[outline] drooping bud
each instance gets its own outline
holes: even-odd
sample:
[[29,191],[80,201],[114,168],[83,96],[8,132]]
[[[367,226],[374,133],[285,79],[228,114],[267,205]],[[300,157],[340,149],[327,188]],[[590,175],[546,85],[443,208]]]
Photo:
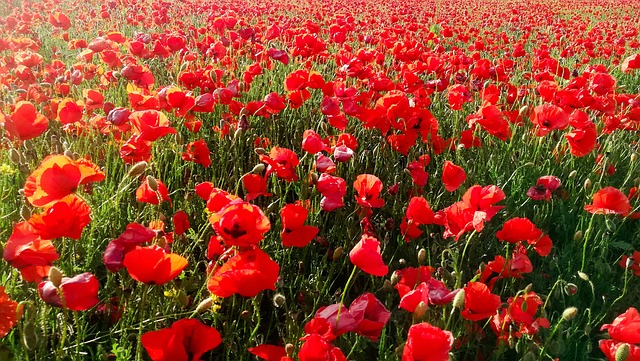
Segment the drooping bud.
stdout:
[[466,290],[462,289],[455,295],[453,302],[453,307],[459,309],[460,309],[464,308],[465,300],[465,291]]
[[590,189],[592,185],[592,181],[588,178],[587,178],[584,183],[584,189],[586,190]]
[[569,307],[563,311],[562,315],[562,319],[566,321],[570,321],[576,317],[578,313],[578,309],[575,307]]
[[576,174],[578,173],[577,170],[574,170],[570,172],[568,178],[573,178],[578,175]]
[[580,271],[578,271],[578,276],[583,280],[588,282],[590,279],[588,275],[587,274]]
[[424,315],[427,309],[428,309],[428,305],[423,301],[420,301],[420,302],[416,307],[413,313],[414,319],[421,320]]
[[564,288],[566,294],[570,296],[572,296],[574,295],[578,292],[578,288],[575,284],[571,283],[567,283]]
[[153,176],[149,175],[146,178],[148,184],[150,189],[155,192],[159,191],[158,190],[158,185],[157,181]]
[[425,248],[421,248],[418,252],[417,258],[418,256],[418,262],[420,265],[424,264],[424,263],[426,259],[426,250]]
[[578,241],[582,240],[583,236],[583,232],[580,230],[579,230],[575,232],[573,239],[574,241]]
[[344,252],[343,247],[341,246],[339,247],[338,247],[334,250],[332,258],[334,261],[340,258]]
[[294,345],[290,343],[289,343],[285,345],[285,350],[287,357],[291,358],[293,354],[294,349]]
[[261,163],[253,167],[253,168],[250,173],[257,174],[262,173],[265,169],[266,168],[265,164]]
[[148,165],[149,164],[145,161],[141,161],[133,165],[130,169],[128,173],[130,177],[134,178],[144,173]]
[[263,155],[267,154],[267,151],[263,148],[255,148],[254,151],[257,155]]
[[213,304],[213,299],[210,297],[207,298],[200,302],[196,308],[195,312],[198,313],[202,313],[207,311],[210,310]]

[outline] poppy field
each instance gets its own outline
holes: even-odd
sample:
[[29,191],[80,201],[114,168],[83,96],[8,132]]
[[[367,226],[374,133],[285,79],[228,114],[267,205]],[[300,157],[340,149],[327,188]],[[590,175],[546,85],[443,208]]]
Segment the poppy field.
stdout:
[[7,0],[0,4],[0,315],[0,360],[147,360],[162,361],[227,360],[307,361],[376,360],[429,361],[468,360],[640,360],[640,143],[640,3],[636,0],[533,1],[485,0],[422,1],[148,0]]

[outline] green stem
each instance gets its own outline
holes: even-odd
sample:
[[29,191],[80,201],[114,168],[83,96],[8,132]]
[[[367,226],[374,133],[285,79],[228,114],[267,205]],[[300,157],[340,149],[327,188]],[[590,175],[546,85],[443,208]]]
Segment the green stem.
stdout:
[[353,280],[358,269],[359,268],[354,266],[354,267],[345,285],[345,287],[342,293],[341,299],[340,301],[340,305],[338,309],[338,313],[336,319],[336,324],[339,320],[342,306],[344,305],[344,301],[346,294],[347,294]]

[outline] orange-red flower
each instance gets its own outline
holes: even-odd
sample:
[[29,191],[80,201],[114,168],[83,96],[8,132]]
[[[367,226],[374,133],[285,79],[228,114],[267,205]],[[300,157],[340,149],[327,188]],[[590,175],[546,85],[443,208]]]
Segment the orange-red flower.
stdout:
[[500,296],[491,293],[487,285],[479,282],[469,282],[464,289],[465,295],[464,301],[465,309],[461,311],[461,315],[466,319],[473,321],[479,321],[493,316],[501,305]]
[[182,160],[189,161],[200,164],[207,168],[211,165],[210,152],[206,142],[202,139],[194,142],[189,143],[186,148],[186,152],[182,152]]
[[447,361],[449,358],[449,352],[453,346],[454,338],[452,333],[434,326],[424,321],[423,323],[415,324],[410,327],[402,355],[402,361]]
[[[37,137],[46,131],[48,127],[48,119],[43,115],[37,112],[36,108],[32,103],[25,101],[21,101],[16,103],[14,111],[10,116],[6,116],[4,120],[4,126],[9,135],[13,138],[24,140],[32,139]],[[3,115],[0,112],[0,124],[2,119]]]
[[381,208],[385,203],[384,199],[379,198],[383,187],[382,181],[376,176],[369,174],[359,174],[354,182],[353,187],[357,193],[356,200],[361,206],[371,208]]
[[32,226],[26,222],[20,222],[14,226],[13,231],[4,248],[3,257],[8,262],[14,267],[19,269],[27,282],[40,282],[48,273],[49,268],[54,260],[57,260],[59,256],[51,241],[41,239]]
[[277,177],[289,182],[298,180],[299,179],[296,168],[299,164],[299,160],[295,152],[286,148],[273,147],[270,152],[269,156],[263,155],[260,156],[260,160],[268,165],[266,173],[267,176],[274,172]]
[[215,348],[223,342],[220,333],[214,328],[206,325],[195,319],[183,319],[173,323],[170,328],[166,328],[155,331],[147,332],[141,336],[141,343],[148,353],[150,358],[154,361],[198,361],[204,353]]
[[294,247],[305,247],[317,234],[319,230],[317,227],[304,225],[308,215],[308,212],[306,208],[302,206],[294,204],[287,204],[281,209],[280,213],[282,221],[282,230],[281,234],[283,245],[286,247],[296,246]]
[[12,328],[18,323],[18,319],[22,317],[22,307],[18,305],[18,303],[10,299],[8,295],[6,294],[4,286],[0,286],[0,339],[7,335]]
[[46,303],[55,307],[64,308],[75,311],[82,311],[90,309],[99,303],[98,293],[99,285],[97,278],[92,273],[83,273],[71,278],[63,277],[59,286],[57,287],[50,281],[41,282],[38,287],[38,292],[40,296]]
[[47,240],[64,237],[72,238],[76,240],[80,238],[84,227],[89,224],[91,211],[90,207],[81,199],[75,195],[71,195],[51,205],[44,208],[44,213],[40,214],[33,214],[28,221],[41,238]]
[[64,155],[52,155],[45,158],[40,165],[27,179],[24,188],[24,195],[31,204],[37,207],[44,207],[52,204],[75,192],[79,185],[87,184],[93,182],[98,182],[105,179],[105,175],[95,164],[88,160],[82,158],[75,161]]
[[258,206],[248,203],[240,201],[236,201],[231,203],[218,212],[213,214],[209,217],[209,221],[216,232],[224,241],[229,246],[239,246],[243,247],[256,245],[264,238],[264,234],[270,230],[270,224],[269,220]]
[[363,234],[360,240],[350,252],[349,256],[352,263],[367,273],[372,275],[381,277],[388,274],[388,266],[384,264],[381,253],[380,242],[375,238],[366,234]]
[[172,280],[179,275],[188,264],[188,261],[183,257],[179,255],[171,253],[167,253],[161,248],[156,245],[146,247],[139,247],[125,254],[123,263],[132,278],[142,283],[160,285],[164,284]]
[[631,210],[630,202],[626,195],[616,188],[609,186],[602,189],[593,195],[592,204],[583,206],[587,212],[594,214],[617,214],[625,216],[629,214]]
[[456,165],[448,160],[444,162],[442,177],[442,181],[445,186],[445,188],[448,192],[452,192],[459,188],[461,184],[465,181],[466,177],[466,173],[462,167]]
[[149,178],[145,178],[141,184],[136,191],[136,198],[138,202],[147,203],[157,205],[163,201],[167,201],[172,202],[168,194],[168,190],[165,184],[159,180],[156,179],[155,182],[156,189],[151,188],[149,182]]
[[254,248],[237,254],[220,267],[215,272],[208,281],[208,287],[209,291],[219,297],[228,297],[236,293],[245,297],[254,297],[262,291],[267,289],[271,290],[275,290],[275,284],[278,278],[280,266],[260,249]]

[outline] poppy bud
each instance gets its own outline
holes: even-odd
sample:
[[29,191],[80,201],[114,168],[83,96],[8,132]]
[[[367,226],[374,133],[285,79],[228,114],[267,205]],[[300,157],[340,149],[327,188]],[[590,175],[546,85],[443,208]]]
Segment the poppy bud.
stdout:
[[388,280],[388,279],[384,281],[382,289],[386,292],[390,293],[393,292],[393,287],[390,280]]
[[587,178],[584,183],[584,189],[586,190],[590,189],[592,185],[592,181],[588,178]]
[[578,241],[582,240],[583,236],[583,232],[580,230],[579,230],[575,232],[573,239],[574,241]]
[[564,288],[566,294],[570,296],[574,295],[578,292],[578,288],[575,284],[571,283],[567,283]]
[[578,271],[578,276],[583,280],[588,282],[590,280],[588,275],[580,271]]
[[421,265],[425,262],[426,258],[426,250],[425,248],[421,248],[418,252],[418,256],[417,254],[418,259],[418,263]]
[[319,178],[317,173],[313,172],[311,172],[310,175],[310,183],[315,185],[316,184],[317,184]]
[[574,178],[577,174],[577,172],[578,171],[575,170],[571,171],[568,177],[570,178]]
[[263,155],[267,154],[266,150],[264,148],[258,147],[260,148],[255,148],[254,151],[257,155]]
[[25,205],[24,204],[21,208],[20,212],[22,219],[27,220],[31,217],[31,211],[29,207]]
[[399,262],[400,266],[404,266],[402,267],[406,266],[406,260],[404,258],[400,258],[402,259],[399,259],[398,264]]
[[251,316],[251,312],[248,310],[243,310],[240,315],[240,316],[243,320],[247,321],[249,320]]
[[116,79],[118,79],[122,77],[120,73],[121,72],[115,71],[113,73],[112,71],[112,76]]
[[260,163],[253,167],[253,168],[250,173],[254,174],[258,174],[263,172],[265,170],[266,166],[262,163]]
[[128,173],[130,177],[134,178],[144,173],[148,165],[149,164],[145,161],[141,161],[133,165],[130,169]]
[[56,266],[50,268],[48,276],[50,280],[54,287],[58,288],[62,282],[63,274]]
[[631,163],[633,163],[637,161],[638,159],[638,154],[636,153],[632,153],[630,157],[630,158]]
[[616,351],[615,356],[615,361],[625,361],[629,358],[630,352],[630,348],[629,344],[625,343],[621,344]]
[[392,286],[395,286],[399,282],[401,278],[400,275],[396,272],[394,272],[391,277],[390,280]]
[[73,159],[73,153],[70,149],[66,149],[63,154],[69,158]]
[[625,269],[628,269],[633,265],[635,261],[632,257],[628,257],[625,264]]
[[208,311],[206,310],[210,310],[213,304],[213,301],[211,297],[209,297],[204,300],[200,302],[196,308],[195,312],[198,313],[202,313]]
[[462,289],[455,295],[453,302],[453,307],[456,308],[460,309],[464,308],[465,300],[465,291],[466,290]]
[[276,293],[273,298],[273,302],[274,306],[279,308],[285,305],[286,301],[286,297],[282,294],[280,293]]
[[525,287],[524,292],[525,294],[529,294],[527,293],[531,292],[533,285],[534,284],[530,283]]
[[578,309],[575,307],[570,307],[566,309],[565,309],[562,314],[562,319],[566,321],[569,321],[573,319],[577,316],[578,312]]
[[411,176],[412,175],[410,170],[406,168],[404,169],[404,173],[408,175],[409,176]]
[[344,251],[342,246],[340,246],[335,249],[333,253],[332,258],[334,261],[338,259],[342,255]]
[[11,147],[10,154],[10,158],[13,163],[17,165],[18,164],[20,163],[20,154],[16,149],[12,148]]
[[523,116],[527,114],[529,109],[530,108],[526,105],[522,106],[519,110],[519,116]]
[[239,128],[234,132],[233,139],[235,139],[243,132],[242,128]]
[[146,178],[147,184],[148,182],[149,187],[152,191],[157,192],[158,190],[158,185],[157,181],[153,176],[149,175]]
[[285,350],[287,357],[291,358],[293,354],[294,349],[294,345],[290,343],[289,343],[285,345]]
[[418,319],[416,320],[422,319],[428,307],[427,305],[424,301],[420,301],[420,302],[416,307],[413,313],[414,319]]

